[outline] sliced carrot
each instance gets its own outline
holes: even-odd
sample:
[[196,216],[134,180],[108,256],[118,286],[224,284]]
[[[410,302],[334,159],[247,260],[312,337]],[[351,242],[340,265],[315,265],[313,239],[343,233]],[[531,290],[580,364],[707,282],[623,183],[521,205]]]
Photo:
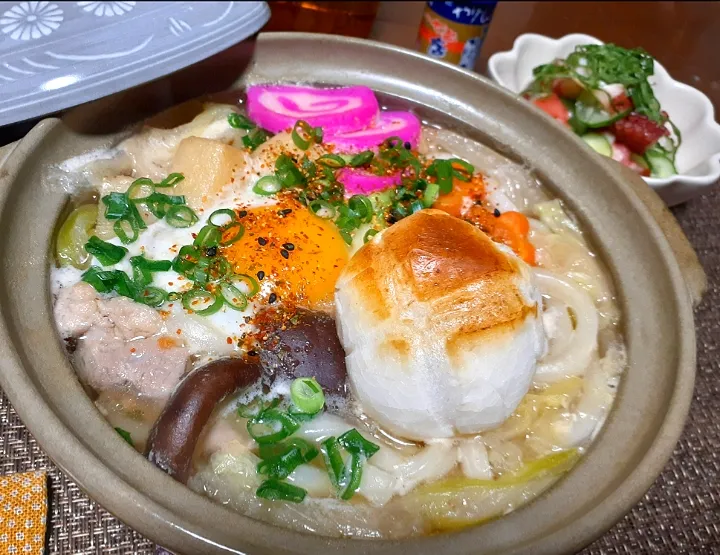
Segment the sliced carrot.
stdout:
[[513,233],[519,234],[524,237],[529,233],[529,219],[519,212],[513,211],[508,211],[501,214],[497,219],[496,224],[498,227],[502,227]]
[[435,202],[432,207],[459,218],[465,217],[470,207],[474,205],[476,201],[481,199],[485,193],[485,186],[484,181],[481,175],[475,175],[468,182],[457,179],[453,179],[453,188],[451,192],[446,194],[441,194]]

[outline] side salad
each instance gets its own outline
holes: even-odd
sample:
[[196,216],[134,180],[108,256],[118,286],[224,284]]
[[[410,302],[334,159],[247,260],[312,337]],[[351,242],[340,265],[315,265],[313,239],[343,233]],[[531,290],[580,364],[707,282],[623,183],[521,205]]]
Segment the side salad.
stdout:
[[680,132],[660,105],[649,82],[654,70],[654,59],[642,49],[626,49],[612,44],[579,46],[565,59],[557,59],[550,63],[533,68],[534,79],[521,95],[555,119],[568,126],[598,153],[612,158],[642,175],[661,178],[676,174],[675,157],[681,142]]

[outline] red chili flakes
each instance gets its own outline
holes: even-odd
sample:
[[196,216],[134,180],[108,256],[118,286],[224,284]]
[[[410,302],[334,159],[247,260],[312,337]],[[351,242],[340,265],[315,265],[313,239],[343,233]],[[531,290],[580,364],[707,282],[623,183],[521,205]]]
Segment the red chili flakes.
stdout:
[[177,329],[176,332],[176,334],[180,335],[182,333],[181,329]]
[[135,353],[136,351],[136,349],[135,348],[131,348],[130,351],[131,353]]
[[226,342],[227,340],[227,344],[232,344],[233,342],[232,338],[231,337],[227,337]]

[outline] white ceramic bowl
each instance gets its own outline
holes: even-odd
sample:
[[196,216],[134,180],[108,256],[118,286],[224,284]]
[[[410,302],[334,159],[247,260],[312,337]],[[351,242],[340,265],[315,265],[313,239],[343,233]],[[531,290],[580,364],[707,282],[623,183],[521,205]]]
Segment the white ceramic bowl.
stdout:
[[[678,204],[707,191],[707,187],[720,180],[720,126],[715,120],[713,105],[703,93],[696,89],[673,79],[662,65],[656,61],[654,74],[650,81],[656,96],[682,134],[682,143],[677,153],[676,164],[679,174],[666,178],[644,178],[661,196],[669,206]],[[580,44],[604,44],[599,39],[583,34],[570,34],[559,39],[555,39],[536,34],[523,34],[516,39],[510,51],[497,53],[490,57],[488,69],[491,78],[499,84],[515,93],[519,93],[532,81],[532,68],[559,58],[565,58]]]

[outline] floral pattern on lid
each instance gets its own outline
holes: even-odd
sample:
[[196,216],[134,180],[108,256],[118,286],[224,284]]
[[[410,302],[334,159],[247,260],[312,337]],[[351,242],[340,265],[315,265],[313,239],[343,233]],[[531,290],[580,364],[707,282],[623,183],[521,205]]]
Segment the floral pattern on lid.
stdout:
[[64,19],[63,11],[56,3],[32,1],[34,2],[22,2],[5,11],[0,19],[0,31],[15,40],[27,41],[49,35],[59,28]]

